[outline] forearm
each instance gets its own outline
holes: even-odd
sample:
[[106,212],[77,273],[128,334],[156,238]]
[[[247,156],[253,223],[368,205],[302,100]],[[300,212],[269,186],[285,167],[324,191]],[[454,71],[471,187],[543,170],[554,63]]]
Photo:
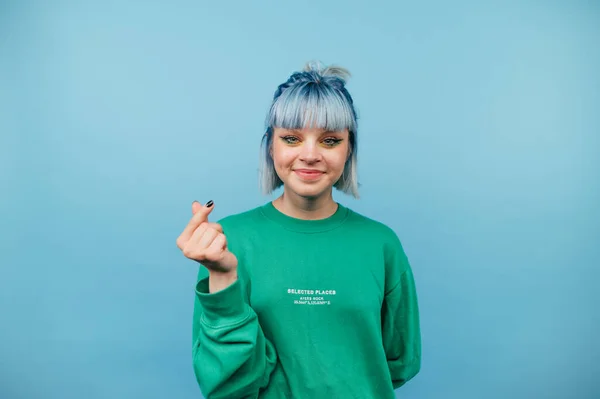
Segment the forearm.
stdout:
[[410,269],[407,269],[393,289],[385,295],[383,307],[383,321],[382,325],[383,341],[389,368],[394,388],[400,387],[419,373],[421,366],[421,344],[420,321],[415,283]]
[[227,273],[209,272],[209,293],[215,293],[220,291],[228,287],[236,281],[238,277],[237,270]]
[[274,347],[265,337],[255,312],[243,299],[241,282],[236,279],[231,284],[232,275],[213,275],[215,290],[229,283],[227,287],[209,294],[210,277],[200,281],[197,286],[198,301],[194,316],[197,327],[194,339],[193,357],[196,376],[203,394],[208,398],[237,398],[254,397],[262,387],[266,386],[277,361],[277,356]]

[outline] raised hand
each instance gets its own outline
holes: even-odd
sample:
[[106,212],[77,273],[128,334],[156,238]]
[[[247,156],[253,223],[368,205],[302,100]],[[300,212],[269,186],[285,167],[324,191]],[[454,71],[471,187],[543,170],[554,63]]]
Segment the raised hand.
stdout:
[[227,241],[222,228],[218,223],[209,223],[208,216],[214,208],[212,200],[204,206],[195,201],[192,204],[192,217],[186,227],[177,239],[177,246],[187,258],[197,261],[205,267],[212,273],[223,274],[232,274],[237,271],[238,262],[236,256],[227,249]]

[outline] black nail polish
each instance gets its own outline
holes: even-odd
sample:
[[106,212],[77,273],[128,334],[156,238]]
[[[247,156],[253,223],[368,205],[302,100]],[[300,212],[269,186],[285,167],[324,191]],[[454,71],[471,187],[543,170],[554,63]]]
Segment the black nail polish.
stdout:
[[211,200],[207,202],[205,206],[209,208],[213,205],[213,200]]

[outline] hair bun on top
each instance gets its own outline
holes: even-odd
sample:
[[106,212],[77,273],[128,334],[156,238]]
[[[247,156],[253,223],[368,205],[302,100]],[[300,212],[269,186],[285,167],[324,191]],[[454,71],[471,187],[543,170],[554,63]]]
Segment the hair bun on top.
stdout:
[[294,72],[289,78],[287,82],[283,84],[280,88],[281,89],[300,83],[326,83],[331,86],[340,90],[344,88],[347,80],[351,76],[349,71],[345,68],[333,65],[327,66],[319,61],[309,61],[304,67],[302,71]]
[[340,66],[333,65],[327,66],[319,61],[310,61],[305,64],[303,71],[313,73],[322,77],[332,77],[340,79],[345,83],[350,78],[351,74],[347,69]]
[[298,71],[291,74],[285,82],[279,85],[274,94],[273,99],[276,100],[284,91],[293,86],[302,86],[306,84],[318,84],[325,83],[325,85],[344,92],[347,79],[351,76],[350,72],[345,68],[335,65],[325,66],[321,61],[308,61],[305,65],[302,71]]

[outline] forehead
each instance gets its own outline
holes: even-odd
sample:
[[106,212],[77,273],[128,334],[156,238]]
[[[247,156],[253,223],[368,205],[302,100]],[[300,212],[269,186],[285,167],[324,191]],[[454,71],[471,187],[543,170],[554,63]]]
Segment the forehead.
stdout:
[[295,129],[275,128],[275,131],[279,131],[281,133],[292,133],[304,135],[312,135],[333,134],[347,134],[349,129],[337,130],[329,130],[322,128],[310,128]]

